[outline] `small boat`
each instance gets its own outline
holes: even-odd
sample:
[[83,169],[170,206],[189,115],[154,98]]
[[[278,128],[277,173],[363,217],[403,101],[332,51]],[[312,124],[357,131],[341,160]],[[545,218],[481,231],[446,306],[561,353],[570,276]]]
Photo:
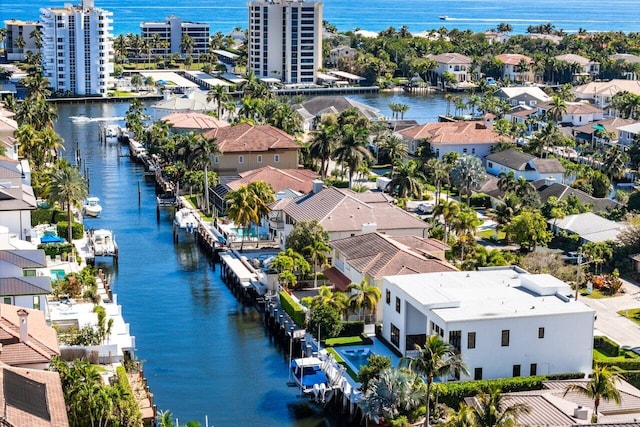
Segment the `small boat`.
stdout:
[[70,120],[75,123],[87,123],[91,121],[91,118],[90,118],[86,116],[82,115],[80,116],[70,116]]
[[105,142],[117,142],[119,137],[120,137],[120,128],[119,126],[114,124],[110,124],[103,128]]
[[94,230],[89,234],[89,244],[95,256],[117,256],[118,248],[112,233],[110,230],[102,229]]
[[83,205],[82,211],[85,216],[93,217],[95,218],[99,216],[102,211],[102,207],[99,204],[99,198],[95,197],[90,197],[86,199]]
[[291,362],[291,371],[296,383],[304,393],[311,394],[312,392],[317,399],[317,393],[330,387],[327,375],[322,370],[323,363],[318,357],[307,357],[295,359]]
[[449,17],[446,15],[440,15],[439,18],[441,20],[448,20]]
[[188,208],[182,208],[177,211],[174,220],[174,224],[181,230],[191,233],[197,228],[198,223],[197,219],[194,214],[192,209]]

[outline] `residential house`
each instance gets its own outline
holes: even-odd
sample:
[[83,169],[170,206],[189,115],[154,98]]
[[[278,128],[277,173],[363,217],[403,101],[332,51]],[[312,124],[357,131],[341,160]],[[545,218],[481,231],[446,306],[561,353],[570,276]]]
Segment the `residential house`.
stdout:
[[636,142],[637,136],[640,132],[640,122],[636,122],[626,125],[620,126],[617,128],[619,137],[618,140],[618,144],[625,150]]
[[594,213],[601,212],[622,207],[620,203],[608,198],[596,198],[578,189],[570,187],[571,186],[549,179],[542,179],[531,183],[539,194],[542,203],[545,203],[552,196],[559,200],[566,200],[570,197],[576,197],[582,204],[591,206]]
[[421,142],[428,141],[432,151],[437,158],[441,160],[448,152],[455,152],[461,155],[466,154],[474,155],[481,158],[489,154],[493,146],[499,141],[507,139],[479,122],[466,121],[464,122],[438,122],[410,127],[396,133],[407,142],[409,155],[415,155]]
[[527,56],[520,54],[502,54],[496,56],[495,59],[502,63],[502,78],[510,81],[527,82],[532,83],[536,81],[536,75],[533,69],[533,59]]
[[537,104],[551,101],[552,98],[543,91],[543,90],[536,86],[507,86],[501,88],[494,92],[494,96],[501,100],[505,100],[509,102],[510,105],[515,106],[524,105],[533,107],[537,106]]
[[489,44],[499,43],[503,43],[509,40],[510,36],[509,33],[503,32],[497,32],[491,29],[491,30],[486,31],[484,34],[485,38]]
[[36,200],[34,195],[33,188],[25,181],[30,180],[30,175],[23,174],[23,165],[28,165],[28,162],[20,162],[6,158],[0,157],[0,223],[9,229],[9,232],[17,235],[21,239],[26,239],[28,232],[31,227],[31,211],[37,208]]
[[318,96],[293,106],[302,119],[303,129],[307,131],[314,129],[320,122],[325,115],[336,115],[348,109],[355,109],[362,116],[372,121],[380,121],[383,117],[379,110],[344,96]]
[[4,109],[0,103],[0,158],[3,151],[5,157],[18,161],[18,152],[19,144],[15,137],[18,127],[18,123],[12,118],[16,115],[14,113]]
[[161,120],[166,122],[170,127],[171,132],[175,134],[183,134],[192,132],[201,133],[221,127],[225,127],[229,126],[229,123],[212,116],[205,114],[193,112],[175,112],[161,118]]
[[569,53],[555,56],[555,59],[562,61],[575,67],[575,71],[573,73],[573,77],[576,81],[578,78],[586,76],[592,78],[596,77],[600,72],[600,63],[578,55]]
[[221,127],[207,131],[203,135],[209,138],[215,138],[220,154],[214,155],[212,161],[212,170],[221,175],[232,175],[266,166],[270,166],[280,169],[296,169],[298,165],[298,152],[300,148],[294,137],[277,128],[270,125],[253,125],[246,123],[242,123],[235,126]]
[[427,336],[435,334],[448,343],[460,354],[470,374],[456,373],[459,380],[474,380],[580,372],[587,373],[592,371],[594,311],[580,301],[575,301],[571,286],[548,274],[530,274],[516,267],[499,267],[478,271],[444,272],[384,277],[383,285],[384,304],[383,311],[382,336],[405,356],[414,355],[415,344],[424,345]]
[[283,198],[285,192],[290,192],[298,196],[310,193],[315,187],[319,185],[318,192],[322,187],[322,182],[317,180],[319,175],[312,171],[304,169],[281,169],[270,166],[266,166],[261,168],[248,171],[242,172],[235,176],[229,176],[221,177],[220,183],[215,187],[211,193],[212,203],[217,215],[222,216],[226,209],[226,203],[225,196],[231,191],[238,190],[241,186],[245,186],[251,183],[261,181],[270,185],[274,191],[278,200]]
[[69,424],[60,376],[57,372],[26,368],[17,368],[0,363],[0,382],[5,386],[0,388],[0,404],[3,409],[3,425],[10,426],[51,427],[68,427]]
[[348,63],[354,59],[356,53],[356,49],[352,47],[344,45],[340,45],[330,50],[326,65],[330,68],[339,67],[344,63]]
[[[51,294],[50,276],[44,251],[37,249],[5,249],[0,246],[0,296],[2,303],[41,311],[48,315],[47,295]],[[7,241],[8,246],[9,234],[3,234],[0,226],[0,239]]]
[[189,89],[183,94],[172,96],[170,92],[165,90],[163,99],[151,106],[153,120],[159,120],[168,115],[174,113],[204,113],[210,111],[216,111],[217,106],[214,100],[208,101],[206,93],[198,90]]
[[274,231],[279,238],[281,247],[284,248],[288,236],[297,222],[317,220],[329,234],[331,241],[352,236],[378,231],[392,236],[407,235],[413,235],[427,238],[429,225],[415,216],[401,209],[392,203],[392,198],[381,192],[373,192],[357,193],[351,190],[330,187],[295,199],[282,200],[276,213],[278,217],[277,224],[281,224],[280,228]]
[[[396,275],[458,271],[455,267],[447,262],[445,258],[445,251],[450,249],[448,245],[436,239],[414,236],[391,236],[377,232],[373,232],[331,241],[333,266],[324,271],[325,276],[340,290],[344,292],[350,283],[359,283],[364,280],[382,290],[383,276]],[[385,295],[378,304],[376,321],[382,321],[382,306]]]
[[[620,133],[619,128],[636,123],[633,120],[616,117],[611,117],[571,128],[572,134],[577,144],[581,144],[588,143],[594,145],[616,145],[619,139]],[[613,136],[613,139],[609,139],[608,135]]]
[[60,354],[55,329],[47,324],[44,313],[39,310],[31,310],[12,305],[0,304],[0,343],[2,347],[0,354],[0,362],[15,367],[43,370],[47,369],[53,357]]
[[[520,124],[524,125],[527,130],[527,134],[533,131],[533,124],[538,121],[538,109],[527,105],[521,104],[513,107],[509,112],[505,112],[504,117],[507,120],[515,124]],[[525,142],[520,140],[517,142]]]
[[544,159],[513,149],[506,150],[490,154],[485,157],[485,161],[487,172],[495,176],[497,176],[503,173],[507,174],[513,172],[516,178],[523,177],[528,181],[535,181],[543,179],[550,179],[556,182],[564,182],[564,175],[565,169],[559,161],[553,158]]
[[553,219],[548,221],[553,232],[557,233],[561,231],[579,235],[581,243],[595,243],[609,241],[615,241],[619,233],[626,228],[625,224],[620,223],[606,219],[591,212],[581,214],[569,215],[560,219]]
[[435,69],[431,72],[442,80],[444,73],[449,73],[454,75],[457,83],[472,81],[472,74],[474,71],[472,66],[473,62],[473,59],[467,56],[457,53],[444,53],[436,55],[431,54],[426,57],[435,61],[437,65]]
[[[619,62],[624,64],[633,66],[640,63],[640,57],[636,55],[627,53],[618,53],[609,56],[609,59],[615,62]],[[625,77],[630,80],[639,80],[640,76],[637,72],[632,69],[625,73]]]
[[[570,124],[573,126],[581,126],[595,121],[602,120],[604,114],[603,110],[586,102],[565,102],[566,111],[563,114],[560,123],[566,124]],[[550,102],[546,102],[537,104],[538,115],[546,115],[553,106]]]
[[572,88],[572,91],[578,100],[587,100],[593,103],[604,110],[608,108],[614,95],[622,91],[626,91],[640,96],[640,81],[634,80],[613,79],[609,81],[596,81],[592,82]]

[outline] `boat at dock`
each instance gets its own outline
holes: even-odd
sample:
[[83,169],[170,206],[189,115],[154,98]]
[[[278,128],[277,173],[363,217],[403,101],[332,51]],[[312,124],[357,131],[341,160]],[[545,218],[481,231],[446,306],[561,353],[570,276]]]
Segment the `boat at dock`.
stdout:
[[94,256],[98,256],[113,257],[117,258],[118,254],[118,247],[112,232],[110,230],[102,229],[98,229],[89,231],[88,238],[88,244],[90,249]]
[[174,224],[179,230],[188,232],[189,233],[193,233],[194,230],[197,229],[198,223],[197,219],[192,209],[184,207],[177,211],[174,220]]
[[121,130],[119,126],[115,124],[108,124],[108,125],[100,127],[100,135],[103,141],[109,143],[118,142],[121,136]]
[[293,377],[297,385],[303,393],[313,393],[314,388],[318,391],[324,387],[325,389],[330,388],[329,381],[325,373],[322,368],[323,364],[323,361],[316,357],[304,357],[292,360],[290,368]]
[[82,208],[82,212],[84,216],[96,218],[100,215],[102,211],[102,207],[99,203],[99,197],[88,197],[85,201]]

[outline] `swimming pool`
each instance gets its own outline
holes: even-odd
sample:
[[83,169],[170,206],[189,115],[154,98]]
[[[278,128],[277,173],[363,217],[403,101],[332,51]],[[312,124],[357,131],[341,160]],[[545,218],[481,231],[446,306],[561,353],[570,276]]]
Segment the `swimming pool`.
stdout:
[[54,270],[50,270],[51,281],[52,280],[62,280],[65,278],[66,274],[65,270],[56,269]]
[[370,355],[374,354],[391,358],[391,365],[396,367],[401,359],[382,343],[375,338],[373,338],[373,345],[342,346],[340,347],[334,347],[335,351],[340,355],[345,362],[354,372],[358,373],[361,366],[366,365]]

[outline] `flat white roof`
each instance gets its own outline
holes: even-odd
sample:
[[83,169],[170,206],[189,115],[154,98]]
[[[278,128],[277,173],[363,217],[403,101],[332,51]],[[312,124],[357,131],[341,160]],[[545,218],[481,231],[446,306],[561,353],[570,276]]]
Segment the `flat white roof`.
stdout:
[[338,81],[339,79],[340,78],[324,73],[318,72],[317,74],[317,78],[326,81]]
[[[480,271],[471,271],[431,273],[385,277],[385,281],[397,286],[408,295],[407,300],[426,314],[431,310],[447,322],[504,318],[541,316],[545,315],[594,312],[582,302],[571,299],[573,292],[569,286],[553,276],[521,273],[508,268]],[[569,297],[559,297],[557,294]]]
[[201,71],[187,71],[188,74],[212,86],[222,86],[227,87],[231,86],[231,84],[223,80],[217,78],[209,74],[205,73]]
[[213,53],[217,55],[223,56],[233,60],[234,60],[240,57],[236,54],[225,50],[213,50]]
[[223,73],[218,76],[223,79],[235,84],[239,84],[247,81],[247,80],[234,74],[230,73]]
[[328,73],[345,79],[352,80],[365,80],[365,78],[346,72],[334,70],[332,70]]
[[223,262],[234,272],[244,287],[250,286],[250,281],[257,278],[256,274],[248,270],[246,266],[242,262],[242,261],[230,255],[226,254],[221,254],[220,257]]
[[174,72],[152,71],[141,71],[140,74],[144,77],[151,77],[156,83],[160,83],[166,87],[195,88],[199,87],[198,85],[183,77]]

